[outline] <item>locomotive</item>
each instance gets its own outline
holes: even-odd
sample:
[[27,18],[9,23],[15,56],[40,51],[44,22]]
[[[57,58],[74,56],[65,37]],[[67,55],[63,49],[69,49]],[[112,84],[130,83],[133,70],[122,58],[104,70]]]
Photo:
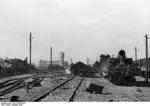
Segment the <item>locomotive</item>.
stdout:
[[105,60],[100,62],[101,67],[100,65],[101,74],[105,77],[112,82],[117,84],[120,83],[133,83],[135,80],[134,76],[139,76],[140,74],[140,68],[137,67],[136,64],[133,63],[132,58],[126,58],[126,54],[124,50],[120,50],[118,54],[118,57],[116,58],[111,58],[111,57],[104,59]]

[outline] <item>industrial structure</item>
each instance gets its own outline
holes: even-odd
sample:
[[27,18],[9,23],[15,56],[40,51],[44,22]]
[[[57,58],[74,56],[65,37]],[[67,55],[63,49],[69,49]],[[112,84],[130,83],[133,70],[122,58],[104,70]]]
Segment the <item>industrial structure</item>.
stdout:
[[[55,67],[57,69],[63,68],[67,68],[68,66],[68,62],[64,60],[64,56],[65,56],[64,52],[60,52],[60,60],[52,61],[52,66],[54,68]],[[51,62],[51,61],[41,60],[39,62],[39,69],[42,70],[48,70],[50,66]]]
[[60,59],[59,63],[60,61],[60,66],[63,67],[64,67],[64,56],[65,56],[64,52],[60,52]]

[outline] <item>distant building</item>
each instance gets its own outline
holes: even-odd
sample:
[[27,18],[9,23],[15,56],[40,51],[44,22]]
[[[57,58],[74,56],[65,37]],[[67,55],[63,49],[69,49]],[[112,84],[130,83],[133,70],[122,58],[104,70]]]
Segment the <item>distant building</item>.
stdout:
[[[39,63],[39,69],[42,70],[48,70],[49,67],[51,63],[50,61],[40,60]],[[62,67],[62,63],[59,61],[52,61],[52,67],[58,67],[64,68],[68,67],[68,62],[66,61],[63,62],[63,67]]]
[[[139,68],[140,67],[142,71],[146,71],[146,59],[144,58],[140,59],[138,59],[137,61],[138,63]],[[150,56],[148,59],[148,69],[150,69]]]
[[9,68],[13,65],[10,63],[8,62],[10,61],[6,61],[9,59],[5,60],[1,58],[0,59],[0,64],[2,68]]
[[[67,68],[68,67],[68,63],[69,62],[65,61],[64,60],[65,55],[64,52],[60,52],[60,60],[56,61],[52,61],[52,67],[55,68],[53,67],[58,68]],[[50,61],[40,60],[39,63],[39,69],[42,70],[48,70],[50,66],[51,62]]]
[[[49,65],[51,64],[50,61],[40,60],[39,63],[39,69],[44,70],[48,70]],[[54,66],[58,65],[59,67],[59,61],[52,61],[52,65],[56,65]]]

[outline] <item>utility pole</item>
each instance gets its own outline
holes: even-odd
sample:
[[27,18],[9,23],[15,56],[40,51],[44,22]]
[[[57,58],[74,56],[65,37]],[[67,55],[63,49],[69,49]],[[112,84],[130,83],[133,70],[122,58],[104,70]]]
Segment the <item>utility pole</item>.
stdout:
[[71,59],[71,65],[73,62],[71,57]]
[[89,65],[89,58],[87,56],[87,65]]
[[135,46],[135,61],[137,64],[137,48]]
[[149,36],[145,35],[145,39],[146,47],[146,83],[148,83],[148,37]]
[[52,47],[50,47],[50,70],[52,73]]
[[29,43],[30,41],[29,48],[29,58],[30,56],[29,65],[29,74],[31,71],[31,57],[32,53],[31,55],[32,50],[31,52],[32,48],[32,43],[31,45],[32,41],[32,33],[30,31],[30,36]]

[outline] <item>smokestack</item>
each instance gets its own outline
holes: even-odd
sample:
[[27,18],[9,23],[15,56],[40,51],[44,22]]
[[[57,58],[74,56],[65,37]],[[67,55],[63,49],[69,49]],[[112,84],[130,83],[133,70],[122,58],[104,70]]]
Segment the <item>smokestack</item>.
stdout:
[[60,66],[63,67],[64,65],[64,52],[60,52]]

